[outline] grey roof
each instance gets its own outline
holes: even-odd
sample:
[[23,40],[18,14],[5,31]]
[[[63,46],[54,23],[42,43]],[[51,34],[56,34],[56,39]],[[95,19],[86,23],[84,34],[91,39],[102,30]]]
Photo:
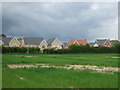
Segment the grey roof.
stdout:
[[52,39],[48,39],[47,42],[50,46],[56,38],[50,38]]
[[37,37],[23,37],[23,38],[25,45],[39,45],[43,40],[43,38]]
[[90,42],[89,44],[90,46],[94,46],[95,44],[95,42]]
[[105,43],[107,39],[96,39],[98,45],[104,45],[104,43]]
[[2,42],[6,45],[8,45],[13,38],[11,37],[2,37]]
[[63,43],[64,46],[67,47],[68,47],[68,44],[67,43]]

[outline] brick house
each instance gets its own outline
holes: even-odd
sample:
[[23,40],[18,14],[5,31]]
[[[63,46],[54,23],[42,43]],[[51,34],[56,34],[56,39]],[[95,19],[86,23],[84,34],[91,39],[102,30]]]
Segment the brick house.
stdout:
[[96,39],[95,43],[99,44],[98,45],[98,46],[111,47],[111,44],[109,39]]
[[69,39],[68,42],[68,46],[73,45],[71,44],[80,45],[84,45],[88,44],[87,40],[86,39],[82,40],[84,39]]

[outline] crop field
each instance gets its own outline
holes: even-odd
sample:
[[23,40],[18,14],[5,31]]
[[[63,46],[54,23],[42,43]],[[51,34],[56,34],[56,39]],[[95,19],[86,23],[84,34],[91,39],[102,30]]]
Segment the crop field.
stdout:
[[118,66],[120,55],[118,54],[3,54],[2,57],[2,87],[5,88],[118,88]]

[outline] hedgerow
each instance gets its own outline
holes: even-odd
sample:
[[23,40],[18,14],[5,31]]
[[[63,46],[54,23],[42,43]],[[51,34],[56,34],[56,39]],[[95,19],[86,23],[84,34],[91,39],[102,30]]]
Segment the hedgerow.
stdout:
[[[43,54],[61,54],[76,53],[120,53],[120,44],[117,44],[112,47],[91,47],[88,45],[72,45],[70,46],[66,49],[56,49],[58,50],[52,49],[45,49],[43,50]],[[36,47],[8,47],[2,46],[2,53],[41,53],[40,48]]]
[[8,47],[2,46],[2,53],[39,53],[40,52],[40,48],[36,47]]

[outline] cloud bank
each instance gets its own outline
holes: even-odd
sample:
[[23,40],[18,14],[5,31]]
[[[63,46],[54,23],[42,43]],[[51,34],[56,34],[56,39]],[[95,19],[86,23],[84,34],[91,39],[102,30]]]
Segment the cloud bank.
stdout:
[[118,8],[117,3],[109,2],[101,2],[97,3],[91,2],[92,3],[84,2],[52,2],[46,3],[48,2],[42,3],[44,2],[36,3],[31,2],[23,3],[18,3],[12,2],[14,3],[3,3],[2,6],[2,32],[8,35],[9,36],[14,36],[19,37],[23,36],[38,37],[43,37],[46,39],[55,37],[59,38],[62,42],[64,42],[68,39],[87,39],[88,41],[92,41],[96,39],[97,38],[104,38],[117,39],[118,37]]

